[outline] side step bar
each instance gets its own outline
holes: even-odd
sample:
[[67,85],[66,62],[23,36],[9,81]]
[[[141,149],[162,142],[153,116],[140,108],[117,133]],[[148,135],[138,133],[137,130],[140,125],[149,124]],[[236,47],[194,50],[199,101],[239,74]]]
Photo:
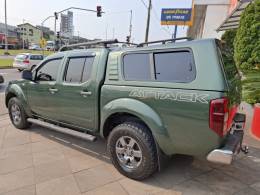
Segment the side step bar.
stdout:
[[30,118],[28,118],[27,121],[34,124],[44,127],[45,127],[52,130],[62,133],[66,134],[82,139],[90,141],[92,141],[92,142],[96,140],[96,137],[92,135],[76,131],[71,129],[58,126],[47,122],[36,119]]

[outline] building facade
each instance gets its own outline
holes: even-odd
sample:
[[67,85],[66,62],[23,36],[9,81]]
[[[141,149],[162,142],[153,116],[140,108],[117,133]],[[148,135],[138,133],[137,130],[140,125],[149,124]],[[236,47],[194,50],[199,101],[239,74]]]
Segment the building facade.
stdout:
[[194,0],[194,19],[193,26],[189,27],[186,35],[195,39],[204,38],[216,38],[220,39],[225,30],[236,28],[239,26],[240,17],[246,7],[252,0]]
[[[13,47],[14,47],[19,44],[19,34],[17,30],[17,27],[9,25],[7,25],[8,32],[7,37],[8,45],[12,46]],[[5,39],[6,35],[4,34],[6,34],[5,25],[4,23],[0,23],[0,48],[4,48],[3,47],[5,44]]]
[[193,26],[189,27],[187,35],[190,37],[197,39],[202,38],[220,38],[223,33],[224,32],[218,32],[216,31],[218,26],[224,21],[227,16],[229,12],[230,0],[194,0],[194,19]]
[[73,18],[73,12],[69,11],[68,10],[67,14],[61,14],[60,30],[61,36],[69,38],[73,37],[74,33]]
[[27,47],[30,45],[35,44],[39,44],[41,39],[41,36],[42,34],[40,29],[28,23],[24,23],[24,24],[17,25],[19,34],[20,34],[20,37],[24,42]]

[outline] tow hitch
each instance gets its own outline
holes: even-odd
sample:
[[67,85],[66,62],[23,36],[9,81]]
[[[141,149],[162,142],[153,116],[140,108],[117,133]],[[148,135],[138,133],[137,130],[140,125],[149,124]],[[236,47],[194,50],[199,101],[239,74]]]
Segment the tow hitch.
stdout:
[[240,149],[244,154],[248,154],[249,150],[249,147],[245,145],[241,146],[241,149]]

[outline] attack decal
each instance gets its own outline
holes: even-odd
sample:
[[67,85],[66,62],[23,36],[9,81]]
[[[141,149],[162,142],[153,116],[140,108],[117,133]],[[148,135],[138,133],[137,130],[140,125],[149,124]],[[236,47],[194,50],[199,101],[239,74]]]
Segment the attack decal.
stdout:
[[164,91],[160,91],[142,90],[131,90],[129,96],[132,97],[143,99],[147,99],[152,98],[158,100],[169,100],[173,101],[190,102],[196,102],[204,104],[208,104],[208,100],[209,94],[203,94],[191,93],[176,91],[177,92]]

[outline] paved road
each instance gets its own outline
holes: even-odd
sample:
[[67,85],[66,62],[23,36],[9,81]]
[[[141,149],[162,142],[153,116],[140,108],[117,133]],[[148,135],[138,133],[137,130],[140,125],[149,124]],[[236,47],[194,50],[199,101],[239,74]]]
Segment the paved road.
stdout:
[[20,79],[21,78],[21,74],[18,70],[14,69],[0,69],[0,74],[4,76],[5,82],[4,84],[0,84],[0,94],[3,93],[4,93],[6,85],[7,85],[9,81],[14,80]]
[[1,73],[4,77],[5,81],[3,84],[0,84],[0,116],[7,113],[7,111],[5,107],[4,100],[4,95],[5,89],[9,81],[14,80],[20,79],[21,77],[21,73],[15,69],[0,69],[0,75]]
[[0,55],[0,59],[14,59],[15,57],[16,56],[10,55]]

